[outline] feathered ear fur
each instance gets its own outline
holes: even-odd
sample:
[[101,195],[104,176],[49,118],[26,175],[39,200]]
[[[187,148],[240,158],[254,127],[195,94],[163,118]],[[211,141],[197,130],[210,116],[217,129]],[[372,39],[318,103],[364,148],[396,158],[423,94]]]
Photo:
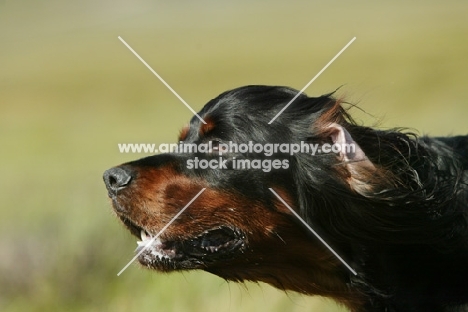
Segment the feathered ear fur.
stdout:
[[[465,187],[461,181],[463,168],[460,164],[452,149],[440,140],[418,139],[397,129],[384,131],[358,125],[341,105],[339,100],[327,96],[316,99],[310,98],[303,100],[309,106],[297,104],[300,108],[310,108],[310,112],[297,110],[292,129],[309,142],[320,144],[336,144],[345,149],[315,157],[299,153],[295,156],[293,165],[297,203],[301,217],[316,230],[337,244],[344,241],[343,250],[349,247],[352,241],[375,244],[385,243],[396,244],[431,244],[445,250],[447,243],[446,238],[453,232],[447,231],[447,224],[454,224],[464,220],[460,215],[462,201],[455,203],[454,198]],[[458,241],[451,241],[451,248],[457,248]]]
[[364,152],[358,144],[354,140],[349,132],[342,126],[336,123],[331,123],[327,128],[327,132],[334,146],[339,149],[338,157],[348,174],[347,181],[350,187],[358,193],[367,193],[370,191],[372,183],[371,182],[373,176],[377,170],[373,163],[369,160]]
[[349,114],[341,105],[342,101],[330,98],[328,103],[321,108],[320,115],[312,124],[312,130],[315,137],[318,137],[327,142],[331,142],[335,148],[339,147],[338,160],[336,166],[340,166],[341,179],[345,179],[351,190],[363,196],[367,196],[380,191],[388,186],[389,181],[384,172],[379,166],[373,164],[362,148],[353,138],[351,130],[356,128],[355,123]]

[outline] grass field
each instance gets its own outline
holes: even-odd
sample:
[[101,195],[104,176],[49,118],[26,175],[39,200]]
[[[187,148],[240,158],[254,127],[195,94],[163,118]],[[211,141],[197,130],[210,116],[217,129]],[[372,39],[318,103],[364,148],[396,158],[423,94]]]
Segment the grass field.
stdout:
[[150,272],[133,265],[118,278],[117,273],[133,256],[135,241],[113,217],[101,176],[104,170],[114,165],[147,155],[119,154],[116,143],[175,143],[177,132],[191,117],[191,113],[140,63],[116,37],[121,36],[196,110],[224,90],[247,84],[287,85],[300,90],[354,35],[358,39],[307,90],[308,95],[320,95],[342,86],[338,93],[367,111],[352,111],[364,123],[385,128],[399,126],[415,128],[420,134],[443,135],[467,133],[468,99],[468,3],[464,1],[385,2],[333,1],[318,3],[311,1],[194,2],[125,1],[16,1],[2,0],[0,7],[0,311],[345,311],[327,300],[280,292],[266,285],[229,283],[201,271],[166,275]]

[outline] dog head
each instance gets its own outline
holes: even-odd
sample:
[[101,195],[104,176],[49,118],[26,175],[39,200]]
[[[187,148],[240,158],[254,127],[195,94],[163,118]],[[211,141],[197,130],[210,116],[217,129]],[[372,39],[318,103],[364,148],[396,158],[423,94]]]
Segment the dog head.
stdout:
[[[195,116],[179,135],[179,151],[149,157],[127,163],[105,171],[104,178],[115,212],[124,225],[140,240],[137,251],[143,250],[138,259],[143,266],[162,271],[202,269],[234,281],[250,280],[267,282],[279,288],[308,293],[339,296],[348,291],[349,272],[327,248],[301,224],[290,208],[294,210],[320,234],[333,236],[326,228],[334,218],[344,214],[339,208],[346,208],[345,198],[364,196],[388,184],[384,177],[353,137],[356,127],[338,101],[330,95],[312,98],[287,87],[248,86],[229,91],[208,102],[199,113],[204,122]],[[339,239],[331,244],[346,254],[350,247]],[[269,122],[289,103],[288,107],[270,124]],[[339,232],[339,228],[335,224],[332,228]]]

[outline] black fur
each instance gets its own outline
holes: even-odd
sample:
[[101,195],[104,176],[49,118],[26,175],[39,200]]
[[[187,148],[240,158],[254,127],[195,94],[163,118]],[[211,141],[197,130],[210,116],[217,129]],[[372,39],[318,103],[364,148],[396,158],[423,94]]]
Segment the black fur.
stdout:
[[[132,167],[144,170],[149,166],[161,168],[169,164],[185,177],[206,181],[209,188],[236,196],[237,214],[233,223],[248,219],[249,204],[262,205],[272,212],[278,210],[276,198],[267,188],[272,187],[283,191],[306,222],[310,225],[358,272],[356,276],[339,264],[332,275],[312,275],[307,283],[292,273],[282,280],[281,266],[262,269],[261,265],[254,271],[243,273],[242,266],[233,268],[207,265],[206,270],[231,280],[262,280],[281,288],[332,297],[356,311],[468,311],[468,136],[440,138],[420,137],[400,129],[384,131],[358,125],[343,107],[342,103],[330,94],[315,98],[301,94],[270,126],[268,122],[299,92],[286,87],[246,86],[226,92],[207,103],[199,113],[210,125],[205,127],[197,117],[192,118],[189,129],[182,139],[187,143],[227,142],[288,143],[333,143],[337,133],[348,133],[366,157],[361,159],[355,159],[331,153],[312,156],[305,154],[290,155],[278,153],[271,157],[244,153],[229,153],[222,156],[229,159],[278,158],[288,159],[290,168],[267,171],[258,170],[188,170],[184,165],[186,160],[194,156],[215,158],[219,155],[161,155],[130,163]],[[284,253],[305,250],[312,248],[308,243],[298,246],[284,242]],[[287,238],[288,230],[282,229],[283,215],[277,214],[277,234]],[[248,245],[257,238],[242,230],[246,238],[247,248],[252,248],[252,253],[264,251]],[[225,225],[233,228],[242,229],[243,223]],[[243,257],[250,257],[246,253],[232,258]],[[145,224],[133,221],[143,228]],[[312,272],[314,263],[309,263]]]
[[[302,94],[271,126],[266,124],[298,91],[287,88],[260,86],[248,86],[224,93],[206,105],[199,115],[212,117],[217,123],[215,139],[245,142],[295,142],[304,141],[322,143],[324,138],[319,129],[314,128],[316,121],[329,110],[337,109],[332,118],[348,130],[373,164],[385,171],[389,178],[383,185],[361,193],[352,192],[335,172],[336,158],[334,154],[315,157],[298,155],[291,160],[292,167],[287,175],[291,175],[293,182],[286,178],[287,183],[283,186],[298,198],[300,213],[307,222],[316,228],[355,265],[359,273],[356,277],[351,276],[351,284],[369,296],[368,308],[377,311],[441,311],[446,308],[468,302],[468,234],[467,217],[468,195],[468,136],[445,138],[418,137],[398,130],[383,131],[357,125],[342,107],[336,108],[336,101],[331,94],[312,99]],[[263,174],[262,182],[267,186],[272,174]],[[193,118],[192,127],[199,127],[199,121]],[[242,191],[248,191],[251,185],[246,185]]]

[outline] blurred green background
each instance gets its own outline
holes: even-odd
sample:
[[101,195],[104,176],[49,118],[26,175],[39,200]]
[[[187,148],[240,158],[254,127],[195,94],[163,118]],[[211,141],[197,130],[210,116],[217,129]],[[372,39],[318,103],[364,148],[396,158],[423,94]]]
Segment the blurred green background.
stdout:
[[121,36],[197,111],[209,100],[225,90],[247,84],[285,85],[300,89],[355,35],[358,39],[307,90],[308,95],[319,95],[343,86],[338,93],[367,111],[352,110],[363,123],[382,127],[407,126],[418,130],[420,134],[443,135],[467,133],[468,97],[468,1],[458,1],[271,1],[48,1],[2,0],[0,7],[0,311],[345,311],[327,300],[280,292],[266,285],[230,283],[204,272],[157,274],[133,265],[118,278],[117,273],[133,256],[135,241],[113,216],[101,175],[106,168],[146,155],[119,154],[116,143],[175,143],[178,130],[192,117],[190,113],[116,37]]

